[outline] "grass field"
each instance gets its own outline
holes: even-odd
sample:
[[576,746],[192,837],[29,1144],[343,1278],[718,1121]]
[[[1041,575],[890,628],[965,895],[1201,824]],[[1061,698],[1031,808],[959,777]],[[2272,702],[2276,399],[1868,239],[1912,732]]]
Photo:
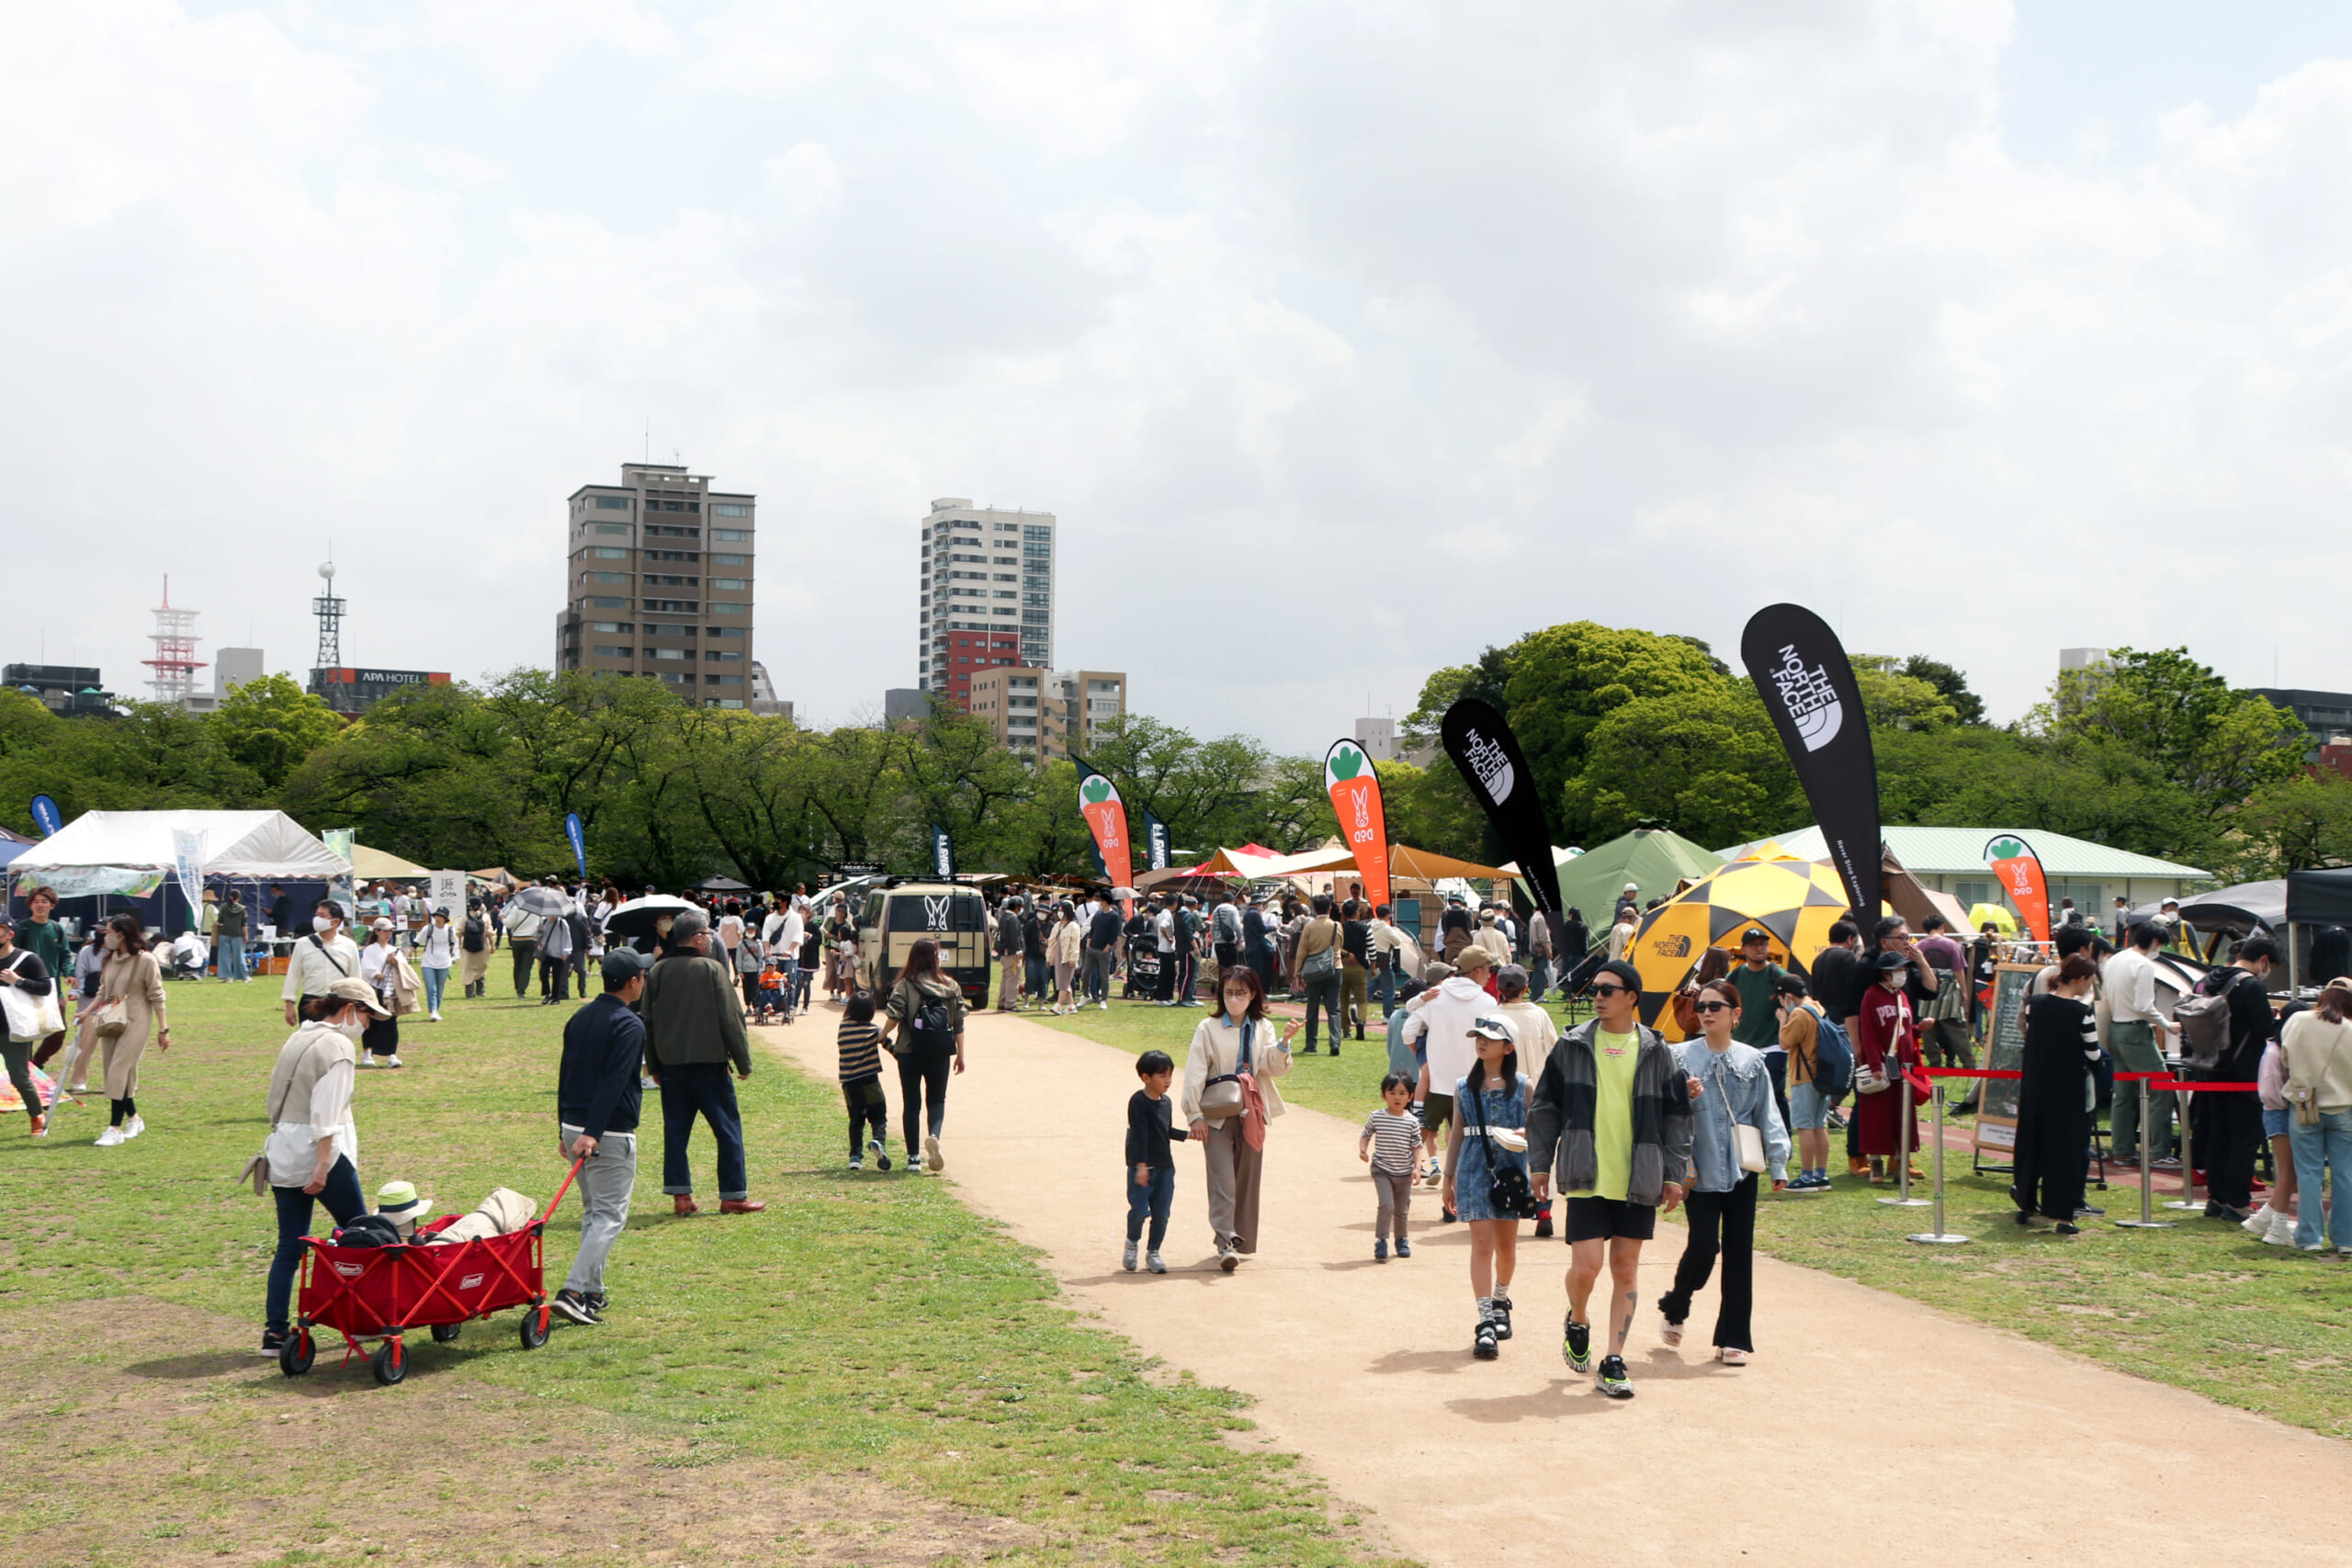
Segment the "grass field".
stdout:
[[[624,1542],[615,1561],[930,1562],[910,1541],[948,1540],[958,1561],[1343,1564],[1381,1560],[1309,1475],[1228,1439],[1248,1426],[1239,1397],[1166,1373],[1119,1339],[1077,1320],[1025,1251],[927,1179],[844,1172],[839,1090],[765,1060],[741,1091],[759,1216],[674,1220],[660,1190],[658,1124],[640,1162],[636,1211],[608,1277],[615,1312],[601,1328],[560,1328],[545,1349],[523,1352],[510,1312],[441,1347],[415,1335],[409,1381],[384,1390],[322,1347],[317,1371],[291,1382],[256,1355],[271,1209],[233,1179],[263,1137],[262,1098],[282,1028],[273,983],[172,987],[175,1050],[148,1055],[139,1099],[151,1130],[120,1149],[92,1147],[104,1108],[64,1112],[44,1143],[0,1123],[0,1447],[21,1505],[0,1512],[0,1562],[552,1562],[587,1540]],[[502,1184],[545,1201],[560,1178],[552,1105],[561,1010],[495,1000],[453,1003],[443,1025],[404,1022],[406,1070],[361,1074],[356,1100],[365,1186],[403,1177],[459,1213]],[[569,1198],[548,1227],[549,1288],[572,1253],[580,1210]],[[645,1523],[666,1506],[678,1515],[687,1551]],[[696,1139],[698,1180],[709,1203],[713,1158],[707,1131]],[[494,1506],[474,1495],[485,1475],[504,1477]],[[389,1482],[395,1505],[356,1507]]]
[[[2256,1243],[2233,1224],[2188,1215],[2175,1230],[2132,1231],[2091,1220],[2075,1239],[2015,1226],[2003,1177],[1969,1177],[1967,1156],[1947,1155],[1949,1228],[1973,1237],[1963,1247],[1925,1247],[1905,1242],[1906,1234],[1929,1229],[1928,1210],[1888,1208],[1874,1201],[1889,1190],[1838,1173],[1829,1197],[1767,1200],[1758,1219],[1758,1248],[1787,1261],[1823,1269],[2233,1404],[2337,1438],[2352,1438],[2352,1268]],[[1387,1055],[1374,1005],[1371,1039],[1346,1042],[1340,1057],[1299,1055],[1281,1088],[1287,1101],[1357,1121],[1376,1108]],[[1185,1044],[1203,1013],[1114,1001],[1113,1010],[1039,1021],[1130,1053],[1158,1046],[1182,1062]],[[2120,1187],[2091,1197],[2116,1220],[2136,1213],[2137,1192]],[[1833,1168],[1843,1171],[1842,1142],[1833,1136]]]

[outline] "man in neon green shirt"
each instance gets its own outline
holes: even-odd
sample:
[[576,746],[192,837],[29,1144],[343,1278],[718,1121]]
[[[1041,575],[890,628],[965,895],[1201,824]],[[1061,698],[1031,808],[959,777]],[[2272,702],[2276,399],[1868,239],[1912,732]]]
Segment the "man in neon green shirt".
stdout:
[[1570,1305],[1564,1331],[1564,1355],[1573,1371],[1593,1371],[1588,1306],[1605,1263],[1613,1283],[1609,1348],[1599,1363],[1596,1385],[1609,1398],[1633,1397],[1623,1353],[1637,1302],[1637,1270],[1642,1244],[1653,1236],[1657,1213],[1679,1206],[1690,1172],[1691,1083],[1664,1039],[1638,1021],[1641,976],[1632,964],[1618,959],[1603,964],[1589,982],[1598,1017],[1560,1038],[1545,1062],[1532,1096],[1528,1127],[1529,1166],[1534,1196],[1542,1201],[1555,1179],[1567,1201],[1564,1233],[1573,1254],[1566,1282]]

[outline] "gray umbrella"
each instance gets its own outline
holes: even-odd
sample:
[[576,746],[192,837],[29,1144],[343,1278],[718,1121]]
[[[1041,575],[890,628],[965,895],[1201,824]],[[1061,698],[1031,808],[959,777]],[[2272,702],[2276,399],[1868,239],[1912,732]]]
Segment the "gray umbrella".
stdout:
[[513,897],[510,903],[530,913],[544,917],[558,917],[567,914],[573,907],[572,900],[558,889],[535,886],[524,888]]

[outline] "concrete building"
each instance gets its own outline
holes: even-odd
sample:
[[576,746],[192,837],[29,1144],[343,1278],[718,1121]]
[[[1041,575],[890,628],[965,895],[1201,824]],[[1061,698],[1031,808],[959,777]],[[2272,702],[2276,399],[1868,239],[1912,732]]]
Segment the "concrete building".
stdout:
[[2062,672],[2089,669],[2108,662],[2109,649],[2101,648],[2074,648],[2059,649],[2059,668]]
[[970,677],[967,705],[972,715],[991,725],[1000,741],[1012,750],[1041,762],[1087,750],[1115,725],[1126,711],[1126,678],[1123,672],[1091,671],[1057,671],[1031,667],[1013,666],[979,670]]
[[99,667],[53,666],[43,663],[12,663],[0,668],[0,685],[31,695],[54,713],[64,715],[107,715],[113,712],[110,694],[103,691]]
[[931,699],[927,691],[912,688],[888,688],[884,694],[884,722],[886,727],[894,728],[902,723],[920,722],[931,716]]
[[920,526],[918,690],[945,694],[968,705],[971,677],[976,671],[1017,666],[1048,671],[1053,663],[1057,521],[1053,513],[975,507],[967,497],[936,499]]
[[261,649],[223,647],[216,650],[213,696],[216,704],[244,684],[261,678],[266,673],[266,655]]
[[660,679],[683,700],[706,707],[745,708],[751,700],[754,615],[755,497],[713,490],[711,479],[673,465],[624,463],[619,485],[583,485],[568,502],[564,609],[558,615],[556,668]]
[[1397,756],[1395,723],[1393,718],[1366,716],[1358,718],[1354,727],[1354,739],[1366,757],[1376,762],[1396,761]]
[[2294,714],[2311,734],[2315,745],[2352,735],[2352,694],[2296,689],[2250,687],[2251,694],[2260,696]]
[[773,682],[763,662],[755,660],[751,664],[752,679],[750,711],[755,715],[769,716],[781,716],[788,720],[794,718],[794,705],[790,701],[777,699]]

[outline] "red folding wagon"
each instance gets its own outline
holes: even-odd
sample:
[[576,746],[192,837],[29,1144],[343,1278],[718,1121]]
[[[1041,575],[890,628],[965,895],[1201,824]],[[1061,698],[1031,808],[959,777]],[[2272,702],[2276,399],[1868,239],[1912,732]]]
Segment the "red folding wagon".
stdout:
[[[581,1168],[576,1161],[543,1213],[516,1232],[452,1244],[429,1246],[425,1241],[458,1218],[449,1214],[418,1228],[413,1242],[386,1247],[341,1247],[330,1239],[306,1238],[295,1319],[279,1355],[280,1371],[288,1378],[308,1373],[315,1357],[313,1327],[338,1332],[347,1345],[343,1365],[365,1356],[379,1384],[398,1384],[407,1372],[404,1334],[425,1326],[438,1344],[457,1340],[465,1323],[515,1305],[524,1307],[519,1337],[525,1350],[544,1345],[551,1329],[543,1271],[543,1228]],[[372,1338],[381,1340],[371,1357],[360,1341]]]

